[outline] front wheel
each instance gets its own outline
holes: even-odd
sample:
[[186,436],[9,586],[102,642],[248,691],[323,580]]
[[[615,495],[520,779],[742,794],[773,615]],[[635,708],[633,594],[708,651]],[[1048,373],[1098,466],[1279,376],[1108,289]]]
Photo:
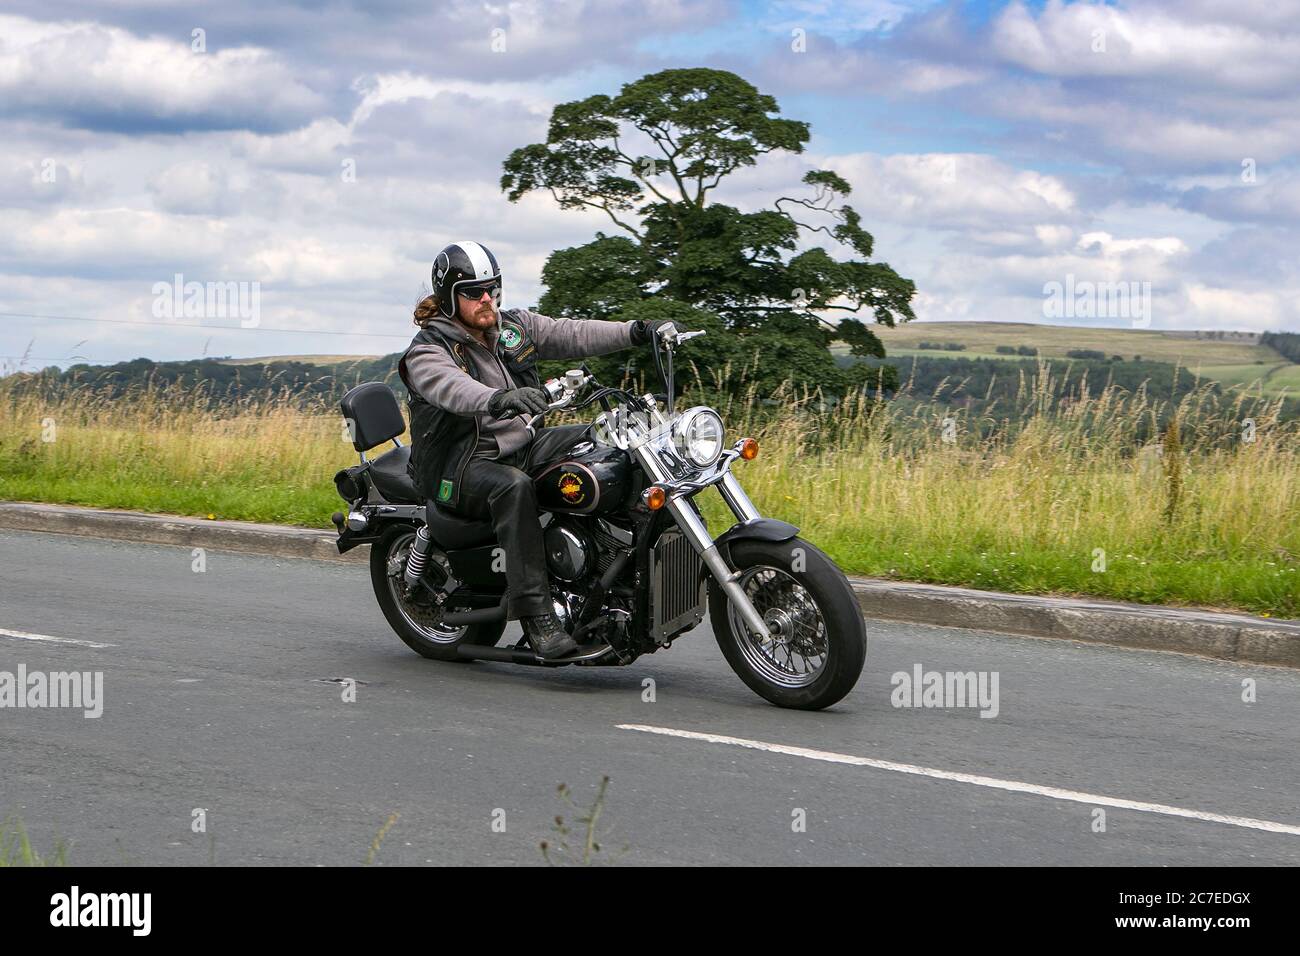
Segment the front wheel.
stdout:
[[[372,547],[370,565],[373,589],[381,609],[389,624],[404,643],[421,656],[442,661],[467,661],[456,652],[460,644],[495,645],[505,628],[505,621],[488,622],[470,625],[452,626],[441,623],[442,610],[425,588],[415,595],[407,593],[403,579],[407,557],[415,538],[415,528],[403,525],[394,525]],[[432,567],[427,573],[438,573]]]
[[864,621],[855,596],[842,570],[819,549],[798,537],[781,543],[744,538],[730,545],[731,566],[739,573],[738,582],[770,629],[771,637],[766,639],[752,632],[715,580],[709,580],[710,617],[715,637],[729,665],[752,690],[777,706],[809,710],[823,709],[839,701],[853,689],[864,666],[867,642]]

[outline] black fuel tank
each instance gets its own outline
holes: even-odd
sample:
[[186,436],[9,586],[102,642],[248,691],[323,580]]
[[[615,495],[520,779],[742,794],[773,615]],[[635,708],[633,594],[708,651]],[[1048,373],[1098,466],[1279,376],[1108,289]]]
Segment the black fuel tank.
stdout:
[[534,467],[531,471],[539,507],[555,513],[598,514],[616,510],[625,504],[631,485],[634,467],[627,453],[612,446],[595,442],[589,438],[583,438],[559,455]]

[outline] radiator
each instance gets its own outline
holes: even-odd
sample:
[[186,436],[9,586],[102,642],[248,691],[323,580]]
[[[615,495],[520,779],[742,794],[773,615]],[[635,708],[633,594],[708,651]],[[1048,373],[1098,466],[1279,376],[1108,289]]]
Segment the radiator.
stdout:
[[651,553],[651,636],[656,642],[663,643],[679,632],[695,626],[702,621],[705,611],[705,588],[700,576],[702,561],[684,534],[674,528],[665,532],[659,539]]

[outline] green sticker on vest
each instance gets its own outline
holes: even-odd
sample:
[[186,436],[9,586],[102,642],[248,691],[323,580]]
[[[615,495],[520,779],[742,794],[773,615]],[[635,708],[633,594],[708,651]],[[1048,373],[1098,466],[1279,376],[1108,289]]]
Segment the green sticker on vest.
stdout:
[[500,339],[500,343],[502,347],[508,350],[516,348],[522,343],[523,337],[520,329],[512,325],[503,324],[501,328]]
[[451,497],[453,486],[453,482],[449,480],[443,479],[440,484],[439,490],[437,495],[439,501],[448,501]]

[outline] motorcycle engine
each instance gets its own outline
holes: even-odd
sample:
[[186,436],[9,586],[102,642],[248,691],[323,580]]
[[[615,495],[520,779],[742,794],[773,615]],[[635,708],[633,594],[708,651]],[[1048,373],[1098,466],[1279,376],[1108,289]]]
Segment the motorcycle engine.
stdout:
[[549,523],[543,533],[548,569],[552,579],[569,583],[579,582],[594,570],[595,549],[586,531],[576,522],[556,518]]
[[[576,627],[595,581],[608,570],[618,554],[631,548],[631,532],[613,527],[603,521],[556,515],[544,528],[543,535],[548,571],[552,580],[552,604],[554,613],[567,631]],[[588,639],[601,637],[617,649],[613,652],[626,664],[636,655],[625,657],[618,649],[626,644],[627,622],[630,617],[630,607],[625,597],[606,593],[600,611],[604,616],[597,630],[590,631]],[[583,661],[593,665],[601,661]]]

